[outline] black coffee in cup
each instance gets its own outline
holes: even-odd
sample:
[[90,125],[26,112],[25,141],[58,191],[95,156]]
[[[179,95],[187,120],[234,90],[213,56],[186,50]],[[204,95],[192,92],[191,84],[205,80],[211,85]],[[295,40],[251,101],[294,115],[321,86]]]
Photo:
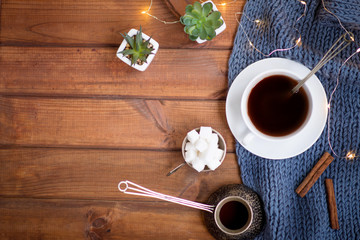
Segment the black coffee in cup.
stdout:
[[295,87],[298,82],[290,77],[282,75],[273,75],[263,79],[254,86],[249,95],[247,105],[248,111],[248,115],[254,126],[262,133],[270,136],[279,137],[288,135],[299,129],[307,119],[309,108],[309,102],[308,97],[304,89],[302,88],[296,93],[292,94],[291,90]]
[[227,228],[231,230],[236,230],[240,229],[245,226],[248,221],[249,215],[248,211],[245,205],[242,203],[238,201],[234,200],[235,201],[230,201],[225,203],[221,208],[219,213],[219,217],[222,224]]

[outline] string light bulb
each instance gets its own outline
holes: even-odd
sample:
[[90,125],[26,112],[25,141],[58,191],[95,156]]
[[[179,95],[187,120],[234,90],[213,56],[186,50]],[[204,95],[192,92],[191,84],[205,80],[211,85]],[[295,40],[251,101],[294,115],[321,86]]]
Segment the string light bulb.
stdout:
[[[268,54],[266,54],[259,50],[252,42],[249,37],[247,33],[238,19],[237,15],[241,14],[247,18],[250,21],[256,24],[257,27],[261,27],[264,22],[259,19],[251,20],[245,13],[239,12],[235,13],[235,18],[246,37],[250,46],[251,47],[264,56],[267,57],[271,56],[274,53],[280,51],[289,51],[297,46],[301,46],[302,42],[301,34],[297,28],[295,28],[295,24],[306,15],[307,11],[307,3],[302,0],[296,0],[304,6],[304,10],[302,14],[298,17],[293,25],[293,28],[299,35],[294,45],[288,48],[280,49],[276,49],[272,51]],[[328,117],[328,142],[331,150],[335,156],[340,157],[340,156],[336,154],[331,144],[330,137],[330,123],[331,101],[339,83],[339,78],[342,67],[352,58],[355,54],[360,53],[360,47],[353,54],[344,61],[339,70],[337,78],[337,82],[335,87],[330,95],[329,102],[327,106],[329,112]],[[173,24],[181,22],[179,21],[174,21],[170,22],[162,20],[155,16],[149,13],[152,7],[153,1],[154,0],[150,0],[150,5],[146,11],[141,11],[141,14],[145,14],[165,24]],[[348,31],[343,25],[339,18],[333,13],[326,8],[324,0],[322,0],[322,4],[324,9],[338,20],[339,24],[344,31],[350,36],[352,42],[355,40]],[[346,156],[340,158],[345,158],[351,160],[358,157],[354,151],[349,151]],[[218,4],[215,3],[215,5],[225,6],[228,4],[236,2],[238,0],[234,0],[229,2],[225,2]],[[201,0],[199,1],[203,3],[205,1]]]
[[346,159],[350,160],[354,160],[352,159],[356,158],[356,155],[354,151],[349,151],[346,155]]
[[152,7],[153,1],[154,0],[150,0],[150,4],[147,10],[146,11],[142,11],[141,14],[145,14],[155,19],[156,20],[165,24],[173,24],[181,22],[179,20],[177,21],[165,21],[161,19],[160,19],[156,16],[153,15],[149,13]]
[[273,53],[283,51],[288,51],[296,47],[302,46],[301,45],[301,36],[300,32],[296,27],[295,29],[295,24],[306,15],[307,11],[307,2],[298,0],[300,3],[304,5],[304,10],[302,14],[298,17],[293,25],[293,28],[299,35],[295,42],[292,46],[288,48],[276,49],[267,54],[264,53],[255,46],[251,41],[247,33],[237,17],[237,15],[242,15],[249,21],[255,23],[257,27],[259,27],[263,26],[264,21],[257,19],[253,20],[248,17],[244,12],[236,12],[235,15],[236,20],[252,48],[264,56],[267,57],[271,56]]
[[[327,107],[329,113],[328,116],[328,141],[330,148],[334,155],[340,158],[343,158],[351,160],[358,157],[354,151],[350,151],[343,157],[339,156],[334,150],[331,144],[330,135],[330,121],[331,105],[331,101],[339,83],[339,78],[342,67],[352,58],[355,54],[360,53],[360,47],[355,52],[350,55],[343,63],[340,68],[338,73],[336,86],[330,95],[329,102],[326,107]],[[254,23],[258,26],[260,26],[261,20],[259,19],[251,20],[246,14],[241,12],[235,13],[235,17],[249,44],[255,50],[264,56],[267,57],[278,51],[287,51],[292,49],[297,46],[301,46],[302,40],[299,30],[294,27],[293,28],[298,32],[300,36],[296,41],[294,46],[288,48],[282,49],[276,49],[268,54],[266,54],[259,50],[252,42],[249,37],[247,33],[238,19],[237,15],[241,14],[249,21]],[[328,10],[325,6],[324,0],[322,0],[323,5],[324,9],[332,15],[338,20],[340,25],[350,38],[351,42],[355,40],[354,38],[347,29],[345,29],[339,18],[333,13]],[[304,6],[304,11],[302,15],[298,18],[293,26],[302,18],[306,15],[307,9],[307,3],[301,0],[297,0]]]
[[[296,0],[304,6],[304,10],[302,14],[298,17],[293,25],[293,27],[299,35],[294,45],[288,48],[280,49],[276,49],[267,54],[264,53],[255,46],[250,39],[247,33],[238,19],[237,15],[241,14],[246,17],[248,21],[255,23],[257,27],[262,27],[264,22],[259,19],[252,20],[244,13],[239,12],[235,13],[235,17],[240,27],[244,33],[248,41],[249,45],[264,56],[267,57],[271,56],[274,53],[280,51],[287,51],[292,49],[302,44],[302,39],[299,30],[295,28],[295,24],[306,15],[307,11],[307,3],[302,0]],[[329,102],[327,106],[329,114],[328,115],[328,142],[331,150],[335,156],[340,157],[340,156],[336,154],[331,144],[330,135],[330,125],[331,101],[334,94],[337,88],[339,81],[339,76],[342,68],[347,62],[351,58],[356,54],[360,52],[360,47],[353,54],[344,61],[340,68],[338,73],[336,86],[330,95]],[[146,11],[141,11],[141,14],[145,14],[165,24],[173,24],[181,21],[175,21],[169,22],[162,20],[155,16],[149,13],[153,4],[153,0],[150,0],[150,5]],[[349,32],[343,25],[339,18],[333,13],[326,8],[324,0],[322,0],[322,4],[325,10],[332,15],[338,20],[339,24],[348,35],[351,39],[350,40],[354,41],[352,36]],[[349,159],[353,159],[357,157],[354,151],[349,151],[344,158]],[[238,0],[234,0],[228,3],[224,2],[219,4],[214,5],[226,6],[228,4],[236,2]],[[200,2],[205,2],[202,0],[200,0]]]
[[330,148],[334,155],[340,158],[350,159],[350,160],[355,158],[359,156],[356,156],[354,151],[349,151],[346,155],[345,157],[342,157],[337,154],[334,150],[331,143],[330,135],[330,120],[331,110],[330,105],[334,94],[339,84],[339,79],[341,71],[344,65],[354,56],[360,52],[360,48],[359,48],[346,59],[342,64],[338,72],[337,78],[336,80],[336,84],[333,90],[330,95],[329,100],[328,109],[328,143]]
[[[341,71],[343,67],[352,57],[360,52],[360,48],[359,48],[349,56],[342,64],[339,69],[338,74],[336,80],[336,84],[333,90],[330,95],[329,99],[328,110],[329,108],[328,115],[328,143],[331,150],[334,155],[340,158],[344,158],[349,160],[353,160],[353,159],[358,157],[353,150],[347,152],[347,154],[343,157],[338,155],[334,150],[331,143],[330,135],[330,116],[331,110],[330,106],[333,96],[335,93],[339,84],[339,79]],[[355,43],[355,40],[353,36],[343,25],[340,19],[332,12],[328,9],[326,8],[324,0],[322,0],[323,9],[336,18],[340,26],[347,34],[346,36],[349,36],[351,41]]]
[[322,4],[325,11],[326,11],[337,19],[338,22],[341,27],[347,34],[347,36],[350,36],[350,38],[352,41],[356,40],[352,37],[351,36],[351,35],[349,31],[344,27],[341,21],[337,15],[326,8],[324,0],[322,0]]
[[[145,14],[155,19],[156,20],[165,24],[173,24],[181,22],[179,21],[181,20],[173,21],[167,21],[160,19],[156,16],[149,13],[152,7],[153,1],[154,0],[150,0],[150,4],[147,10],[145,11],[141,11],[141,14]],[[224,6],[231,3],[234,3],[238,0],[234,0],[230,2],[225,2],[218,4],[214,4],[217,5]],[[201,0],[199,1],[202,3],[205,1]]]

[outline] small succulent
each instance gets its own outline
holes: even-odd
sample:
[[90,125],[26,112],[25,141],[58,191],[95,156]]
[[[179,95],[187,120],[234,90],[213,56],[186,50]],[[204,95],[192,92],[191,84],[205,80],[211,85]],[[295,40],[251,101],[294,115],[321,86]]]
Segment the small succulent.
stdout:
[[150,42],[151,36],[148,40],[144,40],[142,37],[142,29],[140,25],[140,29],[135,36],[132,37],[127,34],[123,35],[124,34],[121,34],[124,38],[126,40],[127,44],[124,50],[119,52],[120,53],[128,57],[131,61],[131,65],[139,64],[140,65],[147,62],[146,60],[149,54],[152,54],[153,49],[154,50],[153,46]]
[[223,24],[223,20],[220,18],[222,14],[218,11],[213,11],[213,6],[210,2],[206,3],[202,6],[199,2],[196,2],[192,5],[187,5],[185,15],[180,18],[181,23],[185,25],[184,30],[188,35],[190,39],[194,41],[199,37],[203,40],[209,40],[213,39],[216,35],[215,30]]

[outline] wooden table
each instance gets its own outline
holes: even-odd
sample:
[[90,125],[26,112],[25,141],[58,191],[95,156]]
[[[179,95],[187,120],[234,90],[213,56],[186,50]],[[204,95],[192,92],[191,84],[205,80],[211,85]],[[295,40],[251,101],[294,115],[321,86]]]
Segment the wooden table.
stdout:
[[[242,10],[245,0],[218,7],[226,21],[227,29],[212,41],[200,45],[189,40],[180,24],[166,25],[140,12],[148,9],[150,1],[112,0],[50,0],[1,0],[0,63],[0,239],[212,239],[203,222],[201,211],[158,200],[122,194],[117,189],[118,182],[126,179],[159,192],[204,203],[211,193],[223,185],[241,182],[234,149],[234,140],[226,122],[225,103],[227,88],[227,65],[237,27],[234,13]],[[199,173],[187,166],[169,177],[165,176],[168,171],[183,162],[180,148],[183,139],[188,131],[199,126],[211,126],[224,136],[228,149],[225,161],[215,172]],[[141,25],[145,33],[152,36],[160,43],[160,50],[146,72],[137,72],[114,56],[123,38],[119,34]],[[184,13],[184,9],[171,8],[166,0],[154,0],[150,13],[168,21],[177,21],[176,12]]]

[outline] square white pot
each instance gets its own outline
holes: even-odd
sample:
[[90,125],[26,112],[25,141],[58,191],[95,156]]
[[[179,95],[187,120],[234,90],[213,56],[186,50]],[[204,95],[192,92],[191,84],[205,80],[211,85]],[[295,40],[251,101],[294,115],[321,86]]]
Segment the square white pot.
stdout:
[[[131,60],[124,55],[119,52],[123,51],[125,48],[127,43],[128,42],[124,39],[120,46],[119,45],[116,56],[121,60],[130,66],[140,71],[145,71],[150,64],[151,62],[154,58],[159,48],[159,46],[158,42],[153,39],[150,39],[149,43],[151,43],[152,44],[154,49],[151,54],[147,57],[147,62],[142,65],[140,65],[136,63],[133,65],[131,65]],[[128,33],[129,36],[132,37],[138,33],[138,30],[134,29],[131,29]],[[142,37],[145,41],[148,40],[150,37],[144,33],[142,33]]]
[[[226,25],[224,20],[222,16],[220,18],[222,19],[223,23],[219,28],[215,30],[216,36],[218,35],[226,29]],[[213,11],[218,11],[218,10],[215,4],[210,0],[205,2],[204,2],[201,4],[202,6],[206,3],[210,2],[213,6]],[[200,38],[199,36],[196,40],[196,42],[200,43],[204,43],[205,42],[209,40],[204,40],[200,39]]]

